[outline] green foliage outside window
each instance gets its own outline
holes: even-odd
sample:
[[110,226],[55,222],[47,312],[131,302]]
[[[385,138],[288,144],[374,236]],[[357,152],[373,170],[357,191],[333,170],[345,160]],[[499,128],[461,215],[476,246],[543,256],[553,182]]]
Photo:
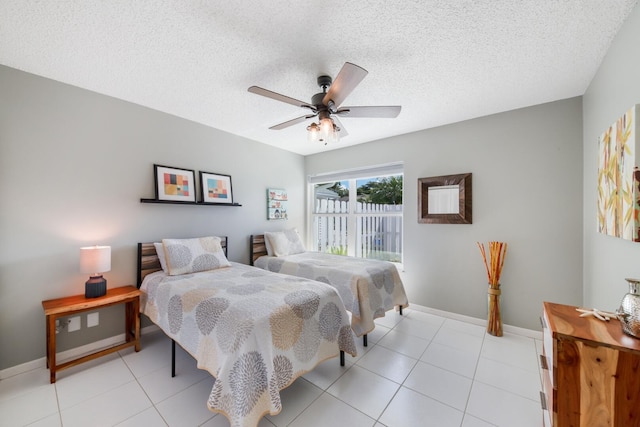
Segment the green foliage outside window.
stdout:
[[359,187],[358,188],[358,201],[363,203],[386,204],[390,204],[399,205],[403,203],[402,195],[403,185],[403,177],[400,175],[381,178],[367,183]]

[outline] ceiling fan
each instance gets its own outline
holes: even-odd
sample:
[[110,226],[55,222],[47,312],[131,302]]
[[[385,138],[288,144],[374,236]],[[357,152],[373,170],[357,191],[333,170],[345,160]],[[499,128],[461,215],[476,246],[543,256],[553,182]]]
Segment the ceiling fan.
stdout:
[[257,86],[251,86],[247,91],[263,96],[310,110],[308,114],[272,126],[268,129],[280,130],[316,117],[320,118],[318,124],[314,122],[307,127],[310,141],[318,141],[325,144],[338,140],[338,135],[343,137],[348,134],[338,117],[370,118],[396,118],[401,110],[401,106],[341,106],[345,99],[364,78],[369,73],[364,69],[354,64],[346,62],[334,80],[330,76],[322,75],[317,78],[317,83],[323,91],[312,96],[311,103],[304,102]]

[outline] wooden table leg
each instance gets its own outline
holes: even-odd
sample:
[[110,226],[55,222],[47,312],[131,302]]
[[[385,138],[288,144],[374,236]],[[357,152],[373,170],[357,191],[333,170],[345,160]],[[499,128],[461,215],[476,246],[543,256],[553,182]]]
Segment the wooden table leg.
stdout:
[[46,367],[48,370],[49,366],[49,337],[50,333],[49,326],[49,316],[45,316],[45,321],[46,341],[46,346],[45,350],[46,360]]
[[131,342],[134,336],[133,328],[132,313],[131,314],[132,308],[132,302],[127,302],[125,305],[125,342]]
[[126,326],[125,324],[126,329],[125,334],[127,342],[135,341],[135,350],[136,352],[140,351],[140,327],[139,304],[139,299],[137,298],[132,301],[126,303],[125,310]]
[[133,313],[132,313],[134,321],[135,333],[135,341],[136,339],[135,352],[139,352],[141,348],[140,337],[140,319],[139,302],[140,302],[139,298],[136,298],[133,303]]
[[50,383],[55,383],[56,379],[56,336],[55,332],[56,328],[55,326],[56,316],[51,315],[47,316],[47,326],[46,330],[47,338],[47,364],[50,371]]

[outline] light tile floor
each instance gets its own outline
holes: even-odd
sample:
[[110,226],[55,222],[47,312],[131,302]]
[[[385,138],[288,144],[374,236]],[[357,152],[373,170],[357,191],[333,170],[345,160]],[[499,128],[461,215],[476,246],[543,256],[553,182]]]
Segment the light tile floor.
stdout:
[[[538,340],[510,333],[498,338],[487,334],[482,326],[408,309],[403,316],[391,312],[384,318],[376,320],[377,327],[369,336],[367,348],[358,340],[358,357],[346,356],[346,367],[340,367],[337,359],[326,361],[282,391],[283,410],[279,415],[263,417],[258,427],[289,426],[309,427],[320,426],[404,426],[471,427],[494,426],[542,426],[542,413],[539,398],[541,386],[537,354],[542,350]],[[170,341],[161,331],[142,336],[142,349],[138,354],[129,349],[59,372],[57,382],[50,385],[48,371],[44,367],[0,381],[0,425],[5,426],[81,426],[197,426],[216,427],[229,426],[227,418],[208,411],[206,401],[215,380],[207,373],[197,369],[195,361],[178,346],[177,355],[177,377],[170,377]]]

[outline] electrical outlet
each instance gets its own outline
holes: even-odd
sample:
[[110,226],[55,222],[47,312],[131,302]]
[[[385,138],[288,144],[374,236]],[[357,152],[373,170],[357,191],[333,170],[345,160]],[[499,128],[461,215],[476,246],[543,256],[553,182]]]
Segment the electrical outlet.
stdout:
[[91,313],[87,315],[87,327],[91,327],[98,326],[99,324],[99,312],[94,312],[96,313]]
[[80,330],[81,326],[81,321],[80,323],[81,318],[80,316],[76,316],[68,319],[68,332],[72,332],[75,331]]
[[55,333],[57,334],[59,333],[61,329],[60,324],[60,319],[56,319],[55,324]]

